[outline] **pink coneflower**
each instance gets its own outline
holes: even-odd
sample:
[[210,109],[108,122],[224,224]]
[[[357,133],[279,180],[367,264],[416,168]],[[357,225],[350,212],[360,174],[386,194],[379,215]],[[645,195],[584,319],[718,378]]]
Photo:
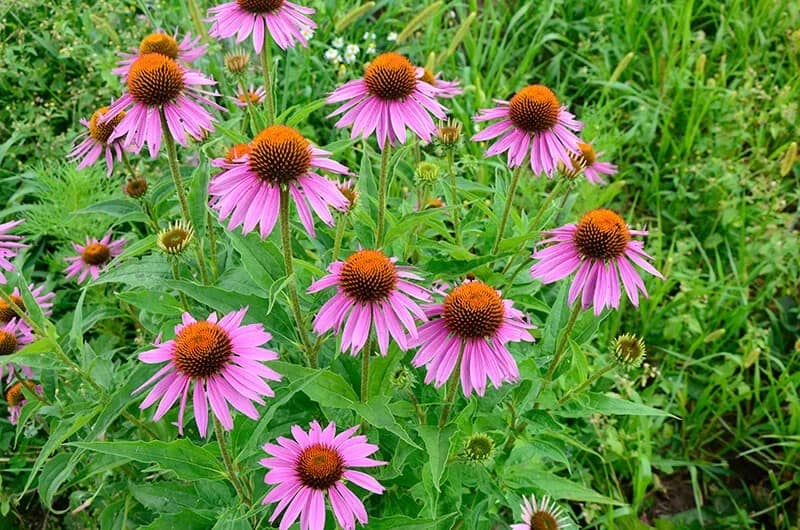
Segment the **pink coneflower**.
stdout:
[[21,236],[8,234],[9,231],[23,223],[24,220],[17,220],[0,224],[0,284],[6,284],[7,281],[3,271],[14,271],[15,267],[8,259],[13,258],[17,255],[20,248],[28,246],[20,242],[24,238]]
[[282,125],[273,125],[262,130],[249,145],[243,144],[234,147],[224,159],[216,159],[212,164],[225,170],[213,178],[209,186],[209,192],[212,197],[212,207],[218,211],[221,220],[230,216],[228,230],[242,225],[242,232],[247,234],[259,224],[261,237],[265,238],[271,233],[279,213],[280,187],[287,185],[301,221],[310,236],[316,237],[311,210],[330,227],[334,221],[329,207],[344,211],[348,205],[347,199],[338,191],[336,183],[317,174],[313,169],[320,169],[339,174],[350,174],[346,167],[330,159],[330,152],[314,147],[295,129]]
[[441,72],[434,75],[430,70],[423,68],[423,74],[420,80],[434,87],[438,90],[436,97],[447,99],[452,98],[463,93],[458,81],[446,81],[441,79]]
[[[29,284],[28,288],[40,308],[45,316],[50,316],[52,313],[53,299],[56,293],[50,292],[44,292],[44,286],[36,286],[33,284]],[[7,302],[0,300],[0,325],[9,323],[11,320],[19,318],[18,316]],[[25,313],[26,309],[18,287],[15,287],[10,297],[13,303]],[[28,327],[23,321],[21,325]]]
[[406,126],[428,143],[437,131],[431,114],[443,120],[447,109],[438,103],[435,98],[441,94],[438,89],[422,80],[423,69],[414,67],[405,56],[390,52],[375,57],[367,67],[363,78],[350,81],[338,88],[326,99],[327,103],[346,102],[328,117],[343,114],[335,126],[340,128],[352,125],[351,139],[360,135],[365,138],[376,131],[379,147],[383,149],[387,141],[392,145],[406,142]]
[[[33,341],[34,337],[29,327],[22,322],[18,317],[0,326],[0,356],[12,355]],[[4,369],[8,371],[7,382],[12,381],[15,371],[14,363],[9,363],[4,366],[0,363],[0,378],[2,380]],[[26,377],[31,377],[29,368],[23,366],[22,369]]]
[[69,265],[66,270],[66,278],[69,279],[78,276],[77,282],[82,283],[89,274],[94,281],[98,278],[101,271],[105,269],[111,260],[122,253],[122,249],[126,242],[125,239],[111,240],[112,233],[110,231],[101,239],[91,238],[87,236],[85,245],[80,245],[75,243],[71,244],[78,255],[64,258]]
[[237,35],[236,42],[242,42],[252,33],[255,52],[260,54],[265,43],[265,32],[269,34],[280,48],[284,50],[295,46],[298,40],[304,47],[308,44],[306,36],[318,26],[307,15],[315,14],[315,9],[299,5],[283,0],[236,0],[208,9],[209,19],[213,24],[209,32],[210,36],[221,39]]
[[244,93],[241,87],[238,87],[236,91],[236,97],[231,98],[238,107],[245,108],[248,106],[248,97],[251,104],[257,105],[263,102],[266,97],[266,92],[263,86],[260,86],[256,88],[252,84],[248,87],[247,94]]
[[521,507],[521,516],[523,523],[511,524],[511,530],[560,530],[566,528],[569,520],[560,507],[547,496],[542,497],[539,503],[534,494],[529,498],[524,498]]
[[341,352],[351,348],[350,355],[355,355],[363,348],[370,334],[370,329],[374,326],[381,354],[387,355],[390,334],[403,351],[408,348],[404,327],[413,339],[417,337],[415,319],[426,320],[425,314],[412,298],[419,300],[430,300],[428,291],[409,280],[422,281],[421,277],[414,273],[411,267],[395,265],[397,258],[388,258],[381,251],[364,249],[351,254],[346,260],[332,263],[327,269],[330,273],[311,285],[307,292],[314,293],[326,288],[336,286],[338,292],[322,306],[313,323],[313,329],[319,335],[333,328],[337,335],[345,324],[341,342]]
[[179,43],[177,31],[171,36],[160,30],[149,35],[142,40],[138,48],[130,48],[131,53],[119,53],[122,58],[118,63],[118,67],[111,72],[118,75],[125,81],[133,63],[143,55],[151,53],[159,53],[185,65],[194,61],[203,56],[207,50],[207,45],[200,43],[201,37],[192,38],[188,32]]
[[599,161],[598,158],[604,154],[603,152],[595,152],[591,144],[579,143],[577,152],[570,154],[573,170],[577,172],[583,172],[590,183],[597,184],[606,184],[606,182],[600,174],[609,175],[617,174],[617,166],[611,163]]
[[593,304],[595,315],[599,315],[606,306],[618,308],[621,294],[619,279],[620,275],[627,295],[634,306],[638,306],[638,290],[647,296],[647,291],[641,278],[630,262],[637,264],[648,273],[663,279],[662,275],[645,260],[653,258],[643,251],[643,242],[630,239],[632,235],[647,235],[646,230],[630,230],[624,220],[616,213],[607,209],[597,209],[586,213],[577,224],[568,224],[548,232],[549,239],[544,240],[541,244],[556,243],[548,247],[534,252],[533,258],[539,260],[530,270],[531,276],[545,284],[555,282],[578,270],[569,291],[568,301],[571,305],[582,291],[581,303],[584,310]]
[[138,153],[147,142],[151,157],[155,158],[159,151],[163,135],[161,117],[161,111],[165,115],[167,127],[173,138],[182,146],[187,146],[187,134],[197,140],[202,140],[208,131],[214,131],[213,118],[200,103],[219,110],[225,110],[209,98],[218,95],[197,87],[216,85],[215,81],[196,71],[188,69],[162,53],[147,53],[136,58],[132,63],[126,80],[128,91],[111,105],[107,113],[102,116],[99,123],[108,123],[127,109],[126,113],[116,126],[109,141],[125,136],[125,145],[133,146]]
[[516,382],[519,378],[519,372],[515,361],[505,345],[512,341],[534,341],[529,331],[533,326],[526,322],[522,312],[512,307],[512,301],[502,299],[499,292],[479,280],[467,280],[450,291],[445,297],[443,303],[425,306],[425,314],[432,319],[419,327],[419,336],[414,345],[421,346],[411,363],[416,367],[427,365],[426,383],[433,382],[437,388],[446,382],[460,361],[460,377],[463,394],[468,397],[473,390],[480,396],[484,395],[487,377],[496,389],[504,382]]
[[102,122],[101,117],[108,113],[110,107],[106,106],[101,108],[94,112],[88,121],[84,118],[80,118],[80,123],[87,129],[75,139],[80,141],[67,156],[72,161],[80,159],[77,168],[82,169],[94,164],[104,154],[107,170],[106,175],[110,176],[113,170],[114,156],[119,161],[122,157],[124,138],[118,137],[112,140],[111,137],[116,127],[125,115],[124,110],[107,122]]
[[[12,425],[16,425],[18,421],[23,406],[28,403],[23,392],[23,382],[18,382],[9,387],[6,393],[6,399],[8,406],[9,420]],[[42,387],[33,381],[27,380],[24,383],[26,387],[40,395],[43,393]]]
[[168,362],[157,373],[132,393],[136,394],[158,381],[139,407],[143,410],[161,399],[153,419],[158,422],[180,397],[178,424],[179,433],[183,434],[183,420],[190,387],[194,387],[192,395],[196,423],[201,437],[207,434],[209,402],[214,415],[227,431],[234,427],[228,403],[252,420],[260,416],[252,403],[265,404],[260,396],[274,397],[274,392],[266,381],[280,381],[281,376],[262,362],[278,359],[278,353],[261,347],[272,338],[264,329],[261,323],[241,326],[247,307],[230,313],[218,320],[216,313],[211,313],[206,320],[198,321],[188,313],[182,313],[182,323],[175,326],[175,338],[162,343],[156,342],[154,349],[139,354],[139,360],[149,364]]
[[494,108],[481,110],[474,120],[480,122],[497,119],[501,120],[485,129],[472,137],[472,141],[484,141],[503,136],[484,153],[486,157],[508,151],[508,167],[521,167],[529,153],[531,169],[537,174],[544,172],[551,178],[559,162],[571,167],[570,152],[578,152],[579,139],[573,132],[583,129],[583,123],[579,121],[561,105],[553,92],[543,85],[532,85],[524,88],[515,94],[510,101],[494,100],[499,106]]
[[385,488],[370,475],[350,468],[382,466],[387,462],[367,458],[378,450],[378,446],[368,443],[365,435],[352,436],[358,428],[357,425],[337,435],[335,423],[331,421],[324,430],[315,419],[306,433],[298,424],[291,428],[293,439],[279,437],[276,444],[267,443],[262,448],[271,457],[260,460],[260,464],[269,469],[265,476],[264,483],[277,485],[263,499],[264,504],[279,502],[269,521],[273,523],[283,511],[280,530],[287,530],[300,516],[300,530],[324,530],[326,516],[325,499],[327,495],[338,525],[345,530],[354,530],[356,518],[362,525],[367,524],[368,518],[363,502],[346,486],[345,481],[351,482],[373,493],[382,494]]

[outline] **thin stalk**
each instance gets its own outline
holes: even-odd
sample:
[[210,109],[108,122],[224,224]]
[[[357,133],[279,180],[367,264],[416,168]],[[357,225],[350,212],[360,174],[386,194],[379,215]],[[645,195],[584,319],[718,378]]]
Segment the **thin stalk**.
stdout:
[[133,179],[137,179],[138,175],[128,159],[123,149],[120,150],[121,155],[120,157],[123,163]]
[[510,212],[513,201],[514,193],[516,189],[523,166],[524,165],[519,165],[513,172],[507,195],[507,197],[504,209],[498,229],[496,240],[492,248],[491,254],[496,254],[502,240]]
[[271,38],[269,32],[265,30],[264,35],[264,40],[262,50],[260,56],[265,85],[267,107],[268,119],[268,125],[274,124],[275,120],[275,112],[272,87],[271,78]]
[[544,379],[542,381],[534,398],[534,408],[539,408],[541,404],[538,400],[542,392],[551,382],[557,368],[563,358],[566,351],[566,346],[571,332],[581,311],[581,304],[577,300],[574,304],[573,309],[568,322],[560,339],[557,345],[555,353]]
[[[176,259],[169,258],[170,263],[173,277],[176,280],[181,280],[177,261]],[[189,312],[189,307],[187,299],[182,291],[178,290],[179,298],[182,306],[185,312]]]
[[610,364],[597,371],[585,381],[577,387],[571,390],[559,399],[554,408],[558,408],[559,407],[580,393],[602,376],[615,368],[614,364]]
[[369,367],[369,359],[375,343],[372,337],[368,342],[366,347],[362,350],[362,355],[361,386],[360,390],[361,398],[361,402],[366,404],[368,397]]
[[388,176],[388,166],[391,148],[388,138],[384,143],[382,154],[379,181],[379,189],[378,191],[379,197],[376,242],[376,247],[380,249],[383,243],[384,231],[384,226],[386,203],[386,199]]
[[291,241],[289,217],[289,193],[288,188],[281,186],[280,195],[280,224],[284,261],[287,277],[292,277],[288,283],[291,307],[293,312],[298,329],[298,333],[304,349],[307,355],[310,368],[317,368],[317,351],[312,347],[306,331],[304,321],[300,307],[296,284],[296,280],[293,276],[293,259]]
[[227,449],[224,432],[218,419],[212,414],[217,442],[226,468],[228,473],[228,477],[234,488],[244,504],[249,508],[251,504],[251,499],[244,488],[235,468],[231,457]]
[[336,226],[336,230],[333,250],[332,253],[332,262],[338,261],[342,243],[345,227],[348,219],[348,215],[340,215]]
[[[250,97],[249,89],[246,86],[242,77],[239,81],[239,86],[241,90],[244,95],[247,108],[249,116],[250,124],[250,129],[255,135],[257,126],[255,115],[256,110],[254,105]],[[246,126],[247,124],[243,122],[243,134],[247,134]],[[242,120],[245,122],[247,120]]]
[[198,36],[200,36],[203,42],[208,42],[208,36],[203,23],[201,13],[199,8],[195,0],[188,0],[188,5],[190,17],[194,26],[195,31]]
[[456,181],[456,177],[454,169],[454,154],[452,150],[448,150],[448,164],[451,192],[451,199],[453,208],[452,213],[456,245],[461,245],[460,223],[458,194]]
[[452,408],[457,390],[459,386],[459,380],[460,366],[462,361],[464,345],[462,344],[457,360],[452,373],[447,383],[447,393],[445,401],[440,417],[438,425],[440,429],[446,425]]
[[[159,110],[161,121],[162,131],[167,149],[168,159],[171,173],[181,208],[184,220],[190,225],[192,225],[191,216],[187,199],[180,173],[175,142],[169,129],[165,114],[161,107]],[[204,258],[198,237],[194,246],[201,277],[203,284],[208,285],[209,283]]]
[[210,212],[207,210],[207,219],[206,223],[208,228],[210,260],[212,275],[214,282],[218,277],[218,269],[216,245],[216,237],[213,224],[213,218]]

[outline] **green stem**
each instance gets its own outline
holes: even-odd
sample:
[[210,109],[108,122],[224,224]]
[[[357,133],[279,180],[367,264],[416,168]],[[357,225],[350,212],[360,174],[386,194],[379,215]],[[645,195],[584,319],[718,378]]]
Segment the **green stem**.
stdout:
[[539,408],[541,404],[538,399],[543,391],[551,382],[557,368],[563,358],[566,351],[566,346],[568,342],[569,336],[576,322],[581,310],[581,303],[577,299],[574,304],[573,309],[568,322],[561,336],[556,348],[555,353],[544,379],[542,381],[533,400],[534,404],[534,408]]
[[195,0],[188,0],[188,5],[190,17],[194,26],[196,34],[202,38],[203,42],[208,42],[208,36],[203,23],[201,13]]
[[275,120],[275,112],[272,87],[271,78],[271,38],[269,32],[265,31],[262,51],[260,55],[261,63],[264,79],[266,96],[268,119],[268,125],[274,124]]
[[284,262],[287,275],[291,307],[293,312],[298,329],[298,333],[304,349],[308,357],[309,365],[312,369],[317,367],[317,354],[316,349],[312,348],[306,331],[304,321],[300,307],[296,284],[293,269],[293,259],[291,241],[289,215],[289,193],[288,188],[281,186],[280,193],[280,209],[279,213]]
[[207,228],[208,226],[210,260],[213,279],[215,282],[219,274],[218,269],[216,245],[216,237],[213,224],[214,219],[209,210],[207,213]]
[[124,150],[121,149],[121,159],[123,163],[133,179],[137,179],[138,175],[128,159],[126,155]]
[[[250,130],[255,134],[257,131],[257,123],[255,117],[256,113],[255,107],[250,97],[250,93],[244,82],[243,77],[239,81],[239,86],[241,90],[244,95],[248,113],[250,121]],[[242,133],[246,134],[246,121],[248,120],[243,120]]]
[[460,223],[458,194],[456,180],[456,175],[454,169],[454,154],[452,150],[448,150],[448,165],[451,190],[452,212],[455,238],[456,244],[460,246],[461,244]]
[[335,236],[334,245],[332,253],[332,262],[338,261],[339,256],[341,249],[342,242],[345,228],[348,218],[347,214],[338,216]]
[[[181,208],[184,220],[191,226],[192,224],[188,202],[180,173],[175,142],[169,129],[165,114],[163,108],[159,108],[159,112],[161,120],[162,132],[166,146],[169,164],[171,173]],[[199,235],[194,247],[202,281],[205,286],[209,284],[204,257],[200,246]]]
[[[168,257],[171,267],[173,278],[176,280],[181,280],[177,261],[178,260]],[[187,299],[182,291],[178,290],[179,298],[182,306],[185,312],[189,312],[189,307]]]
[[513,201],[514,193],[516,189],[523,166],[522,164],[514,170],[510,184],[508,189],[506,201],[504,209],[498,229],[496,240],[492,248],[491,254],[496,254],[501,243],[510,212]]
[[560,399],[557,402],[554,408],[558,408],[575,396],[579,394],[603,375],[614,369],[614,364],[610,364],[597,371],[580,385],[577,387],[571,390]]
[[238,495],[246,507],[250,507],[252,501],[242,484],[226,445],[224,432],[220,423],[216,416],[212,415],[217,442],[226,468],[228,473],[228,477]]
[[369,359],[375,343],[372,337],[368,342],[366,347],[362,351],[361,387],[360,391],[361,397],[361,402],[366,404],[368,397],[369,367]]
[[379,188],[378,192],[379,196],[376,242],[376,248],[381,248],[383,244],[386,200],[388,177],[388,167],[391,148],[388,138],[384,143],[382,154],[379,181]]
[[459,376],[463,354],[463,343],[462,345],[456,363],[447,384],[447,393],[445,401],[440,417],[438,425],[440,429],[446,425],[452,408],[457,390],[459,386]]

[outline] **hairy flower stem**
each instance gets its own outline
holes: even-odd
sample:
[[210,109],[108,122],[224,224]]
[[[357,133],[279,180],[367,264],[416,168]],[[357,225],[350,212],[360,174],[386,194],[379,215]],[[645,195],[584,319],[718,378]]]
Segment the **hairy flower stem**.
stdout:
[[368,342],[367,347],[362,350],[362,359],[361,382],[361,387],[360,391],[362,403],[366,403],[368,399],[369,367],[369,360],[371,352],[374,348],[375,344],[374,338],[371,338]]
[[187,0],[190,17],[196,33],[204,42],[208,42],[208,36],[204,26],[200,10],[195,0]]
[[[159,231],[158,219],[149,202],[144,197],[140,197],[138,200],[143,211],[146,216],[151,227],[155,232]],[[120,153],[123,163],[133,179],[137,179],[138,175],[127,157],[124,150],[121,150]]]
[[463,354],[464,346],[462,345],[457,360],[452,373],[447,383],[447,393],[444,405],[440,417],[438,425],[440,429],[446,425],[455,399],[455,396],[459,386],[459,376]]
[[217,442],[226,468],[228,473],[228,478],[236,491],[242,502],[248,509],[252,503],[251,498],[244,487],[243,483],[238,474],[231,457],[227,449],[224,432],[220,423],[216,416],[212,415]]
[[294,276],[289,216],[289,191],[287,187],[281,185],[280,194],[280,210],[279,212],[281,235],[285,268],[287,273],[290,302],[297,326],[299,336],[308,359],[309,366],[312,368],[317,368],[317,352],[315,348],[312,348],[306,330],[300,306],[296,283]]
[[[18,317],[28,325],[38,337],[42,338],[47,337],[50,341],[55,352],[62,362],[67,366],[81,379],[87,384],[104,399],[107,398],[107,393],[98,383],[73,360],[66,353],[55,336],[47,333],[44,329],[39,326],[14,302],[10,296],[0,289],[0,298],[16,313]],[[140,420],[127,411],[123,411],[121,415],[136,425],[153,438],[157,438],[157,435],[151,430]]]
[[491,251],[492,255],[496,254],[498,250],[503,237],[513,201],[514,193],[516,189],[523,166],[521,165],[514,169],[508,190],[504,209],[498,229],[497,236]]
[[568,342],[569,336],[576,322],[581,310],[581,305],[579,300],[574,303],[573,309],[568,322],[560,338],[547,372],[539,387],[533,400],[534,404],[534,408],[540,408],[541,404],[539,398],[543,390],[551,383],[557,368],[564,356]]
[[219,275],[218,270],[216,243],[216,236],[214,230],[212,214],[207,210],[207,219],[206,223],[208,228],[210,261],[213,279],[215,282]]
[[383,245],[386,202],[387,187],[388,179],[388,169],[391,147],[388,138],[384,143],[382,154],[379,181],[379,188],[378,193],[379,197],[376,239],[376,248],[380,249]]
[[454,169],[454,154],[452,150],[448,150],[448,165],[451,193],[453,225],[455,237],[455,241],[457,245],[461,245],[460,221],[459,210],[460,204],[458,198],[458,193],[456,181],[456,175]]
[[[181,280],[177,260],[170,258],[169,260],[170,262],[173,278],[176,280]],[[189,307],[187,299],[182,291],[178,290],[179,298],[182,306],[185,312],[189,312]]]
[[557,408],[579,394],[598,379],[616,367],[612,364],[610,364],[597,371],[581,384],[568,392],[558,400],[554,407]]
[[339,256],[341,248],[345,227],[349,216],[340,215],[336,226],[336,230],[333,250],[332,253],[332,262],[338,261]]
[[239,86],[241,90],[247,106],[249,121],[248,125],[247,120],[243,120],[243,125],[242,129],[243,134],[247,135],[247,128],[249,124],[250,130],[254,135],[257,131],[256,112],[255,106],[250,96],[249,90],[245,84],[243,78],[240,78],[239,82]]
[[[167,150],[168,159],[171,173],[181,208],[184,220],[191,226],[192,224],[188,202],[180,173],[175,142],[169,129],[164,110],[160,107],[159,112],[161,120],[162,131]],[[194,247],[200,273],[201,279],[204,285],[209,284],[205,261],[200,244],[200,238],[198,237],[195,242]]]
[[[260,57],[264,80],[264,85],[266,93],[267,113],[268,121],[267,125],[273,125],[275,121],[275,112],[271,79],[271,38],[269,32],[265,30],[264,35],[264,41]],[[252,126],[255,128],[255,124]]]

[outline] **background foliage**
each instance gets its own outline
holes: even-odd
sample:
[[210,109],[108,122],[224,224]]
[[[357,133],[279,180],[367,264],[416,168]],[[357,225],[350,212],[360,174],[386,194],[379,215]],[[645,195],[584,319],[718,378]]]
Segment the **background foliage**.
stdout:
[[[798,312],[798,170],[790,148],[798,138],[800,7],[792,1],[606,0],[598,2],[444,2],[401,43],[386,40],[390,32],[400,33],[424,6],[381,1],[337,31],[333,28],[353,6],[342,1],[312,2],[319,28],[308,49],[282,55],[277,70],[278,108],[302,116],[301,131],[353,169],[370,167],[315,103],[341,82],[359,75],[367,56],[364,32],[375,32],[378,52],[396,48],[420,64],[433,57],[447,78],[459,78],[467,93],[449,106],[470,132],[473,113],[530,82],[548,83],[588,125],[585,134],[622,169],[607,188],[580,183],[563,211],[551,208],[549,220],[567,222],[586,209],[608,204],[653,232],[647,243],[667,281],[649,283],[651,297],[637,310],[626,305],[597,324],[587,315],[579,321],[572,362],[558,380],[558,396],[607,363],[608,342],[623,331],[643,335],[650,351],[646,367],[626,375],[612,372],[597,383],[593,394],[552,413],[529,411],[520,419],[507,403],[522,403],[538,376],[531,377],[564,321],[564,292],[518,277],[511,286],[482,256],[505,198],[506,172],[501,160],[480,161],[482,146],[467,143],[459,161],[461,190],[467,202],[463,249],[443,241],[448,216],[435,211],[413,214],[415,193],[410,152],[396,153],[388,240],[394,254],[415,262],[434,279],[452,280],[472,271],[530,312],[539,329],[531,354],[515,348],[528,380],[461,404],[456,422],[443,431],[416,426],[410,402],[393,394],[383,381],[403,360],[398,352],[374,362],[369,407],[358,404],[358,360],[334,356],[331,344],[323,350],[322,372],[283,362],[277,369],[287,377],[257,423],[239,417],[232,442],[240,467],[253,471],[256,496],[266,492],[256,465],[261,444],[318,414],[345,423],[367,419],[389,465],[377,475],[391,491],[367,499],[372,528],[443,528],[496,528],[511,522],[523,491],[560,497],[582,528],[797,528],[800,431]],[[30,247],[21,262],[25,277],[57,290],[53,324],[61,345],[102,388],[99,393],[65,371],[46,343],[24,355],[40,371],[50,405],[31,404],[25,411],[32,419],[20,430],[0,422],[0,527],[105,528],[248,528],[212,444],[204,446],[176,437],[171,417],[153,424],[129,396],[150,372],[134,359],[159,331],[171,330],[180,306],[174,292],[186,293],[199,315],[206,307],[225,312],[247,303],[276,337],[284,361],[300,361],[284,294],[279,241],[229,233],[219,255],[225,272],[213,288],[172,279],[136,204],[121,194],[121,172],[108,181],[99,168],[79,172],[62,162],[83,118],[122,88],[110,71],[121,52],[155,28],[192,30],[188,13],[176,2],[11,0],[0,7],[0,179],[1,218],[24,217]],[[109,226],[134,241],[121,265],[84,291],[63,279],[62,269],[69,242],[100,234]],[[332,231],[310,241],[297,230],[295,253],[306,264],[297,272],[300,285],[308,285],[329,260]],[[162,215],[174,210],[165,163],[141,158],[135,162],[150,181]],[[473,432],[487,432],[499,447],[489,465],[469,464],[459,457],[465,439]],[[229,112],[217,134],[197,149],[216,157],[238,136],[240,113]],[[518,193],[517,212],[533,212],[552,184],[543,179],[525,179]],[[356,64],[335,66],[323,58],[335,36],[362,47]],[[344,244],[351,249],[371,237],[369,202],[355,212]],[[219,59],[229,44],[214,42],[203,68],[221,82],[220,92],[233,94]],[[415,390],[432,418],[442,395],[419,383]],[[456,50],[447,50],[460,24],[473,12],[478,14]],[[530,219],[515,212],[511,227],[522,234]],[[146,423],[149,433],[120,415],[124,410]],[[510,252],[526,241],[511,237],[500,251]],[[521,428],[519,441],[509,444],[509,423]],[[304,307],[318,308],[323,299],[303,296]],[[207,167],[184,173],[195,184]],[[416,239],[403,235],[419,223]],[[367,178],[363,196],[375,195]]]

